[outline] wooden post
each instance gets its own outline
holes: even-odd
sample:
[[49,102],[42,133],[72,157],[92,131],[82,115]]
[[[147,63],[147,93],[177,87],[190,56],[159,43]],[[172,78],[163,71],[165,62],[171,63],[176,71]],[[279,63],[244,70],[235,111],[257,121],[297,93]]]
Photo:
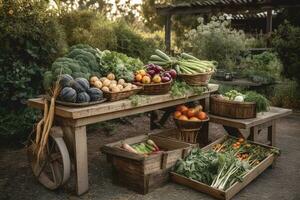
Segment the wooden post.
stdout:
[[165,44],[167,52],[168,53],[170,53],[171,49],[171,17],[172,17],[171,15],[167,15],[165,21]]
[[266,27],[267,41],[267,45],[269,48],[271,41],[272,25],[272,8],[268,8],[267,11],[267,20]]
[[89,188],[88,181],[88,161],[87,144],[86,129],[85,125],[80,127],[76,127],[73,129],[74,137],[74,152],[75,158],[76,178],[76,189],[77,195],[80,195],[88,191],[88,186]]

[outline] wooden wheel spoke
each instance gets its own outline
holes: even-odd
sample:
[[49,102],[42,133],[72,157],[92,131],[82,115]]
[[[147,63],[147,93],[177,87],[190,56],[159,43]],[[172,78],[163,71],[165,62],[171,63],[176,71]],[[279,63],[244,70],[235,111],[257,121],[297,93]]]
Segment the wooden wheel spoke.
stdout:
[[59,169],[55,164],[51,163],[49,165],[51,169],[53,181],[55,185],[60,185],[62,179],[61,177],[61,173]]
[[53,161],[61,162],[58,160],[62,159],[62,154],[61,156],[60,152],[55,152],[57,153],[52,153],[50,156],[50,162],[55,162]]

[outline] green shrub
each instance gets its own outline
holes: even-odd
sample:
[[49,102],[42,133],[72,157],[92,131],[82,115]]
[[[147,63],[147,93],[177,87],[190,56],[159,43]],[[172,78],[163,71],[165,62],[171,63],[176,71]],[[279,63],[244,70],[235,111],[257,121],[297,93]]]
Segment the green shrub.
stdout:
[[291,108],[300,109],[300,95],[299,86],[298,86],[296,81],[292,81],[288,80],[286,81],[285,81],[280,84],[276,85],[273,91],[274,91],[274,93],[270,98],[272,105],[282,107]]
[[26,138],[33,126],[35,119],[35,112],[27,109],[25,104],[27,99],[42,93],[42,74],[51,64],[55,58],[63,53],[66,48],[65,38],[63,30],[57,21],[56,14],[47,10],[47,5],[44,1],[32,0],[5,0],[0,5],[0,83],[0,133],[1,137],[22,139]]
[[273,36],[272,44],[275,50],[278,54],[283,64],[283,75],[287,77],[288,78],[295,79],[300,85],[300,31],[300,27],[296,27],[292,26],[289,22],[286,22],[281,25],[278,28],[275,32]]
[[0,102],[1,106],[4,105],[17,109],[16,105],[22,103],[30,97],[37,95],[41,92],[42,81],[41,74],[52,62],[52,61],[66,49],[66,44],[64,41],[64,35],[56,19],[55,14],[48,11],[46,5],[42,1],[32,0],[21,0],[17,1],[11,0],[6,0],[3,4],[0,10],[0,68]]
[[212,16],[210,23],[204,24],[203,18],[199,18],[199,24],[196,29],[192,29],[186,34],[187,40],[185,46],[186,49],[191,51],[194,55],[202,59],[216,60],[219,64],[219,68],[234,68],[239,58],[241,52],[245,50],[248,41],[244,32],[240,31],[230,28],[230,21],[226,20],[222,17],[217,18]]
[[270,52],[267,51],[260,54],[254,55],[249,55],[245,58],[241,60],[239,67],[240,72],[243,77],[248,78],[252,81],[255,82],[266,84],[274,83],[276,81],[280,80],[280,74],[282,69],[282,65],[280,60],[277,55],[277,54]]
[[28,135],[30,134],[33,129],[34,123],[36,122],[37,118],[39,112],[36,110],[25,108],[19,109],[13,112],[9,109],[2,107],[0,109],[0,143],[5,143],[9,141],[20,143],[27,139]]
[[61,14],[60,20],[65,29],[67,36],[67,41],[70,46],[80,43],[88,44],[92,46],[101,50],[105,50],[106,49],[116,51],[127,54],[128,56],[140,58],[144,63],[149,58],[154,49],[158,48],[162,48],[163,44],[162,37],[158,37],[155,33],[149,37],[149,33],[145,38],[143,32],[142,33],[126,23],[126,22],[122,20],[116,21],[110,21],[102,15],[94,11],[88,10],[81,10],[79,11],[74,11]]

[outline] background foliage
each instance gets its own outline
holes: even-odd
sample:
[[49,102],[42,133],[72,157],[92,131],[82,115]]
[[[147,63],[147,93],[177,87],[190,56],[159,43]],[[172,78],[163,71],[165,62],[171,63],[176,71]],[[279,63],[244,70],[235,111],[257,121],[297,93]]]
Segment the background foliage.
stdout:
[[247,42],[247,38],[244,32],[240,31],[230,28],[230,21],[223,18],[225,17],[212,17],[211,21],[205,25],[203,17],[198,19],[199,24],[196,28],[189,31],[186,35],[187,40],[185,45],[185,49],[189,50],[196,56],[203,59],[216,60],[219,64],[218,68],[225,68],[229,69],[235,67],[238,62],[239,57],[242,51],[246,50]]
[[282,62],[284,67],[283,70],[283,74],[285,77],[295,79],[300,85],[300,27],[297,27],[292,25],[288,22],[287,21],[280,25],[278,29],[274,34],[273,37],[272,44],[275,50],[278,54]]

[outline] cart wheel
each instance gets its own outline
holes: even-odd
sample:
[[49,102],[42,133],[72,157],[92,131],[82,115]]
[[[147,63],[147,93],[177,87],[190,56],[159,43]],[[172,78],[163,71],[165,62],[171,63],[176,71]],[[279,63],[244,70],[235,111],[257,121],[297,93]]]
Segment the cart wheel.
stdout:
[[63,139],[63,133],[61,127],[52,127],[51,130],[49,139],[45,151],[45,156],[39,160],[41,161],[37,163],[37,156],[33,152],[34,144],[31,139],[29,142],[29,145],[27,150],[29,162],[32,168],[34,174],[37,178],[39,182],[47,188],[51,190],[56,189],[65,183],[70,178],[71,167],[69,154],[65,143]]

